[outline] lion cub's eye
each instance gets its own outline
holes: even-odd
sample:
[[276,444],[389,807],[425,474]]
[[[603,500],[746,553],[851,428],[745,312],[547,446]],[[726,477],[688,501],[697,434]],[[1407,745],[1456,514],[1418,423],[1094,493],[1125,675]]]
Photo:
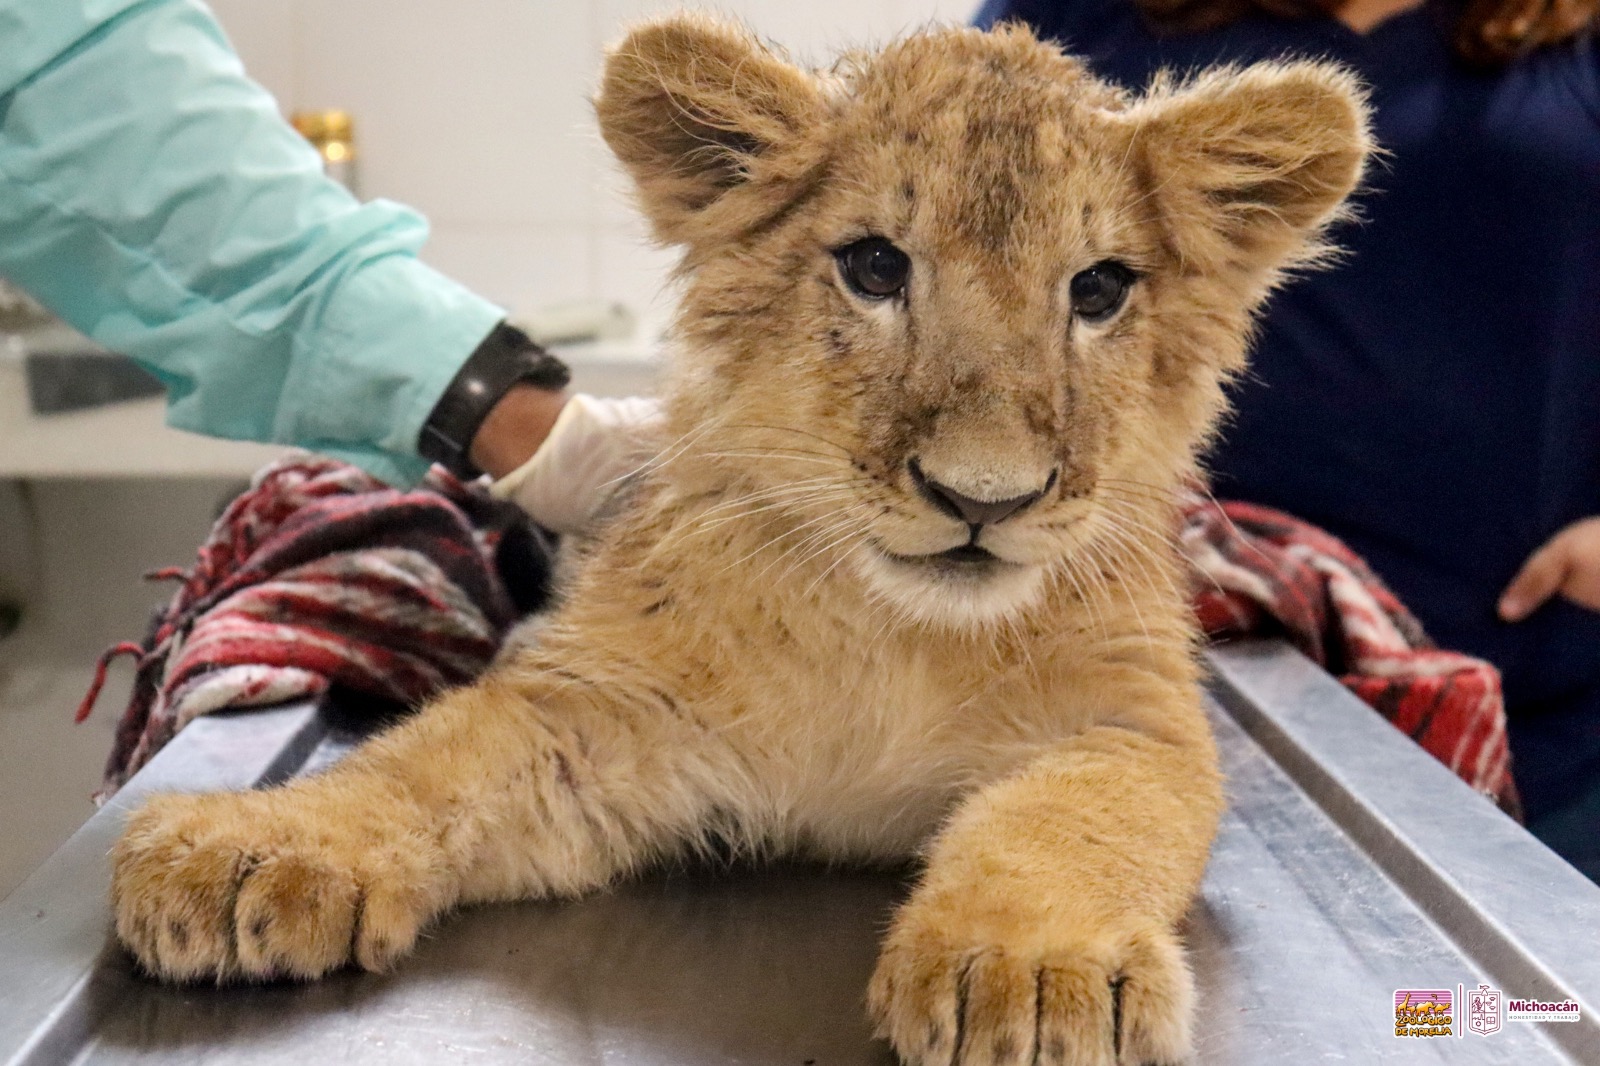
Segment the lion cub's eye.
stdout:
[[1071,303],[1074,314],[1085,321],[1095,323],[1108,319],[1122,306],[1135,279],[1133,272],[1122,264],[1113,260],[1105,260],[1080,272],[1071,279],[1069,289]]
[[909,257],[888,240],[880,237],[869,237],[841,248],[835,253],[841,274],[851,289],[859,295],[873,299],[883,299],[902,292],[907,283],[911,266]]

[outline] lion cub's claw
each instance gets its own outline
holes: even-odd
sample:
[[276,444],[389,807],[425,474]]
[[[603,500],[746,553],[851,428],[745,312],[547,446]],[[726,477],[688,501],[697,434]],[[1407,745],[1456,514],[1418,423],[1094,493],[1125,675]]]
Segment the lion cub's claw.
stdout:
[[1192,981],[1175,938],[1164,932],[1133,937],[1118,948],[1103,951],[1050,953],[1028,957],[997,946],[961,949],[890,943],[879,963],[869,994],[879,1036],[888,1039],[907,1066],[1170,1066],[1189,1059]]
[[118,937],[151,975],[178,981],[317,977],[355,961],[366,969],[381,970],[412,945],[427,915],[415,893],[391,887],[412,884],[390,854],[357,846],[314,818],[268,807],[259,794],[206,795],[157,798],[130,818],[127,830],[113,851],[113,902]]

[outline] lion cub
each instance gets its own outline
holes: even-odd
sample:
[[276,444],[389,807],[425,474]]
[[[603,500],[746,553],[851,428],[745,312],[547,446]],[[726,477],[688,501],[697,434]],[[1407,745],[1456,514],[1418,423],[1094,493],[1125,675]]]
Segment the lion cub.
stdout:
[[597,106],[604,137],[632,176],[658,238],[682,248],[683,301],[661,455],[586,557],[537,641],[318,777],[255,793],[158,798],[133,817],[113,859],[117,934],[151,972],[173,980],[317,976],[352,962],[373,970],[394,965],[430,921],[464,903],[582,894],[717,837],[751,852],[852,861],[923,859],[921,882],[893,920],[868,997],[880,1031],[908,1063],[1172,1063],[1188,1053],[1192,984],[1174,928],[1198,884],[1223,801],[1213,745],[1200,706],[1193,631],[1171,542],[1172,496],[1224,406],[1222,384],[1241,368],[1251,315],[1286,266],[1305,263],[1361,173],[1369,144],[1363,103],[1348,75],[1304,62],[1221,72],[1127,96],[1021,29],[929,31],[816,75],[794,67],[743,32],[696,16],[640,26],[609,55]]

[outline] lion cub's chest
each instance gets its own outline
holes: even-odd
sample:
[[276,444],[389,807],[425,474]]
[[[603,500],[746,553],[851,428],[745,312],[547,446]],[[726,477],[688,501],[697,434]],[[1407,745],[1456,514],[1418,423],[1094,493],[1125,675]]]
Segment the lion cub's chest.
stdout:
[[765,797],[777,832],[834,857],[911,853],[933,831],[962,792],[1012,771],[1066,731],[1063,719],[1038,682],[939,650],[898,649],[857,650],[853,657],[817,649],[799,649],[755,663],[729,691],[736,703],[723,709],[731,717],[729,736],[762,763]]

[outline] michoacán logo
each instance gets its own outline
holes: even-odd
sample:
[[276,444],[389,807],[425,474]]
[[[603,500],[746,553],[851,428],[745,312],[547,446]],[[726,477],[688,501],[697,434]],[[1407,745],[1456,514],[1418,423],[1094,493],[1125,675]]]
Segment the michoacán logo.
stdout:
[[1580,1005],[1575,1000],[1545,1001],[1522,999],[1506,999],[1505,1004],[1505,1016],[1508,1021],[1565,1022],[1577,1022],[1581,1017]]

